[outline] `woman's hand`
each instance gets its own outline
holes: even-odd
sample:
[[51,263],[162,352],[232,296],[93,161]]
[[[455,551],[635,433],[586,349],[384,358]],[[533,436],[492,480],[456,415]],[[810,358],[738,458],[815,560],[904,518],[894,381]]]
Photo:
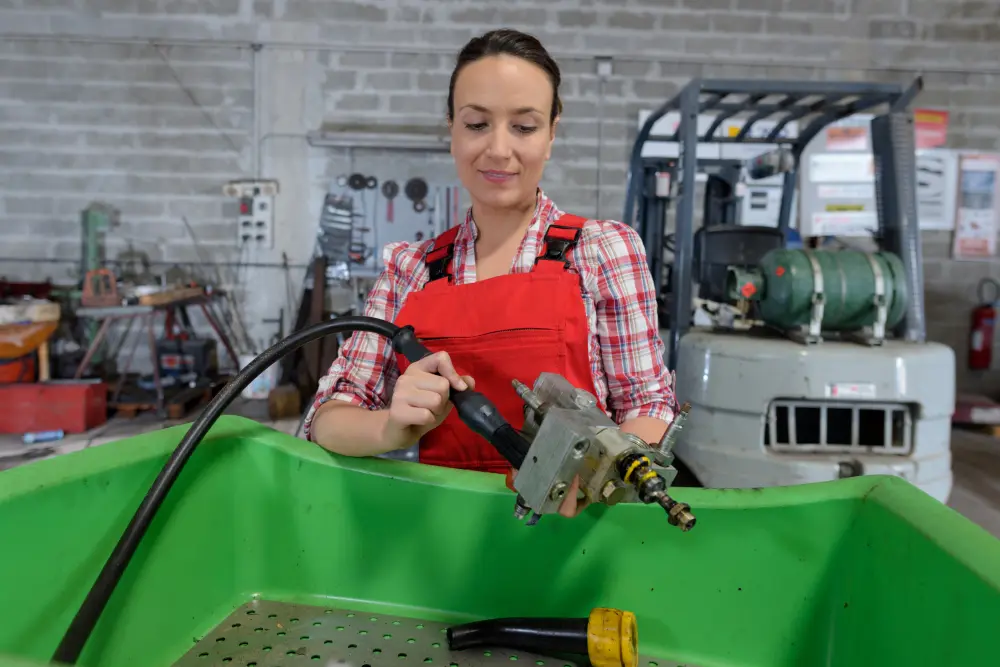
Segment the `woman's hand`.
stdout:
[[[577,494],[579,490],[580,481],[579,476],[575,476],[557,512],[562,516],[569,518],[573,518],[579,515],[590,503],[588,500],[577,500]],[[517,474],[517,470],[511,469],[507,474],[507,487],[512,491],[517,491],[514,487],[514,481]]]
[[438,352],[409,365],[404,373],[397,379],[388,410],[384,436],[387,443],[391,443],[394,449],[403,449],[414,444],[424,435],[442,423],[452,408],[449,398],[450,389],[463,390],[475,387],[472,377],[458,375],[447,352]]
[[590,503],[587,499],[578,500],[577,495],[579,490],[580,480],[577,475],[569,488],[559,508],[558,513],[563,516],[569,518],[573,518],[579,515]]

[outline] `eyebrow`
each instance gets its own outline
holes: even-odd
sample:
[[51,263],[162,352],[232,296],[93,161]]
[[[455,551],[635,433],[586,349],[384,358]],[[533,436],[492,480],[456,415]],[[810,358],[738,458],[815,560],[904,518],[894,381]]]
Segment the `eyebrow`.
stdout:
[[[513,110],[516,115],[531,113],[541,113],[538,109],[529,106],[527,107],[521,107]],[[490,110],[480,105],[474,104],[467,104],[462,108],[468,108],[485,113],[490,113]]]

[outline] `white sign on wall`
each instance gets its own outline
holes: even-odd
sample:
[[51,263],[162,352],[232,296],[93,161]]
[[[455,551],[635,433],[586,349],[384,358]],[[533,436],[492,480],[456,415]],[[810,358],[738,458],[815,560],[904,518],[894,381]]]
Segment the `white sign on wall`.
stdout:
[[957,194],[956,226],[953,245],[953,254],[956,259],[992,259],[996,254],[997,228],[1000,215],[1000,154],[962,154],[959,164],[959,188]]
[[947,149],[926,149],[917,151],[916,170],[916,187],[919,228],[930,230],[951,230],[955,228],[956,197],[958,185],[958,152]]
[[[872,115],[860,114],[829,126],[810,143],[803,155],[800,185],[803,192],[801,214],[804,221],[803,236],[867,236],[878,227],[874,159],[871,149],[870,123]],[[918,225],[922,230],[954,230],[958,187],[958,160],[962,151],[935,148],[917,150],[916,155],[916,188]]]

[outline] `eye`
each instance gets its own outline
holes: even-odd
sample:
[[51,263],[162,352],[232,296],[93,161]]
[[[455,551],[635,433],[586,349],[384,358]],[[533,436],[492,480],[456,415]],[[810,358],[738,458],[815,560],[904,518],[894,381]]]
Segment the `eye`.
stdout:
[[483,122],[484,123],[466,123],[466,128],[472,131],[480,131],[486,128],[487,123]]
[[535,132],[538,128],[534,126],[516,125],[515,128],[519,133],[525,134],[529,134]]

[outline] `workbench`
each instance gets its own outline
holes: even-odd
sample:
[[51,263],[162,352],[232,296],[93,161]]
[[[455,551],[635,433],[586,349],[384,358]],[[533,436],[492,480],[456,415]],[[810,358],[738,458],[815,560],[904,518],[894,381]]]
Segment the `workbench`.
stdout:
[[[239,369],[239,360],[230,340],[213,314],[209,305],[217,293],[210,294],[203,292],[174,299],[158,299],[155,303],[119,306],[91,307],[83,307],[76,310],[76,316],[101,321],[101,325],[74,376],[78,379],[82,378],[95,354],[106,337],[112,324],[121,321],[128,321],[128,328],[123,336],[127,336],[133,323],[138,320],[146,328],[151,358],[156,396],[156,409],[158,414],[165,415],[164,393],[157,350],[157,338],[154,329],[157,314],[195,306],[199,308],[232,360],[235,368]],[[125,367],[119,377],[111,402],[116,403],[132,361],[138,342],[138,338],[128,354]]]

